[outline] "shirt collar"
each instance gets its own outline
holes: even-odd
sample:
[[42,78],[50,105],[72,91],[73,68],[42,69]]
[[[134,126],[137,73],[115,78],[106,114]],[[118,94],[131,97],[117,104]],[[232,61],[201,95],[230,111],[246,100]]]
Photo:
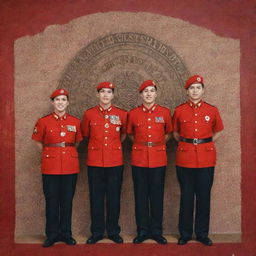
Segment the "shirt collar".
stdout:
[[57,114],[54,112],[53,111],[52,116],[53,116],[55,120],[66,120],[67,116],[66,112],[62,117],[61,115],[61,117]]
[[143,112],[152,112],[156,109],[157,105],[158,104],[154,104],[150,109],[146,108],[142,103],[142,107],[141,105]]
[[99,105],[98,104],[98,109],[102,112],[104,113],[109,112],[112,110],[113,106],[111,104],[109,108],[105,109],[101,106]]
[[203,105],[203,101],[201,100],[200,102],[196,103],[196,104],[189,100],[187,101],[189,102],[187,102],[190,107],[193,108],[198,108],[202,106]]

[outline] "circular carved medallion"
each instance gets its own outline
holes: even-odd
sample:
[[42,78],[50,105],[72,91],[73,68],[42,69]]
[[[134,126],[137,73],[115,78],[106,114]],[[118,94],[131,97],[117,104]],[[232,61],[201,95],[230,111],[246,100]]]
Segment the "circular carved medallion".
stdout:
[[183,86],[190,74],[180,58],[171,47],[164,44],[152,37],[148,35],[138,33],[129,32],[125,33],[119,33],[107,35],[97,39],[79,51],[75,57],[67,66],[60,79],[58,88],[65,88],[71,93],[71,102],[69,112],[80,118],[84,110],[97,104],[97,99],[95,96],[96,91],[95,86],[102,81],[108,81],[113,82],[116,86],[115,93],[114,104],[124,109],[128,110],[137,106],[140,102],[138,90],[139,85],[144,81],[152,78],[158,86],[158,95],[157,102],[162,105],[172,109],[185,100],[185,94]]

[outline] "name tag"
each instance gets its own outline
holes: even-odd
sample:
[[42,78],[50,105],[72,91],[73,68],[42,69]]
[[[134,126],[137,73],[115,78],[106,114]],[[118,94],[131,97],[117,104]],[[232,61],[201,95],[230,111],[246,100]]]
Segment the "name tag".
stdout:
[[164,123],[164,119],[161,115],[160,117],[155,117],[155,122],[158,123]]
[[67,125],[67,130],[70,132],[76,132],[76,126],[71,125]]
[[109,116],[110,120],[111,125],[112,124],[121,125],[121,121],[119,117],[120,116],[115,115],[111,115]]

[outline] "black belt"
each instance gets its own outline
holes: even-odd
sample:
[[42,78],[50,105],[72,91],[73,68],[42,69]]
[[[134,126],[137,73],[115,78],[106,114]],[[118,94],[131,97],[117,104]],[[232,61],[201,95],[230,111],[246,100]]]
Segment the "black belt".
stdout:
[[182,137],[180,137],[180,141],[193,144],[195,145],[205,143],[211,142],[212,141],[212,137],[210,137],[202,139],[195,138],[191,139],[186,138]]
[[70,143],[60,142],[62,143],[48,144],[44,144],[44,147],[64,147],[71,146],[75,146],[75,143]]

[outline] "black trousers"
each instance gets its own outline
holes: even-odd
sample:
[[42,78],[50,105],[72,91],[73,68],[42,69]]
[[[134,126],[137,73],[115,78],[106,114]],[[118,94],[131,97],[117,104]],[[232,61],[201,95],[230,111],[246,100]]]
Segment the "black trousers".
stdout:
[[[123,166],[107,167],[100,167],[88,166],[88,172],[89,190],[90,198],[91,220],[91,232],[94,237],[103,236],[106,228],[108,236],[115,235],[120,233],[120,227],[118,223],[120,214],[120,201],[121,189],[123,173]],[[106,225],[105,222],[105,197],[106,199]]]
[[148,168],[142,167],[132,166],[132,171],[134,188],[135,200],[135,214],[136,218],[137,230],[138,235],[162,235],[163,208],[164,191],[164,187],[165,175],[166,166],[159,167],[155,168]]
[[72,204],[73,198],[75,191],[77,178],[77,174],[63,175],[52,175],[42,174],[43,185],[43,189],[45,198],[46,206],[46,228],[45,230],[47,238],[53,240],[57,240],[61,237],[68,238],[72,236],[71,228],[72,212]]
[[209,232],[210,208],[211,189],[212,187],[214,176],[214,167],[200,168],[187,168],[176,166],[177,175],[180,186],[181,192],[180,204],[179,221],[179,231],[181,236],[185,238],[191,238],[193,231],[193,227],[194,201],[196,202],[195,217],[195,231],[196,237],[207,237]]

